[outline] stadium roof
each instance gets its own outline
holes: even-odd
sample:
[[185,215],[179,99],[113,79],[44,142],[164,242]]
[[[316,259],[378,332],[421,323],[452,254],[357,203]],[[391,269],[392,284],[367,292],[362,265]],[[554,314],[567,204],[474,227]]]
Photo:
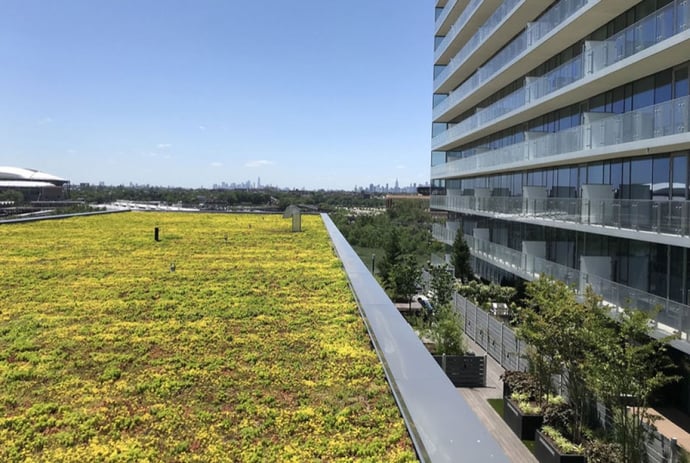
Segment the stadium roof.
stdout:
[[[34,169],[0,166],[0,181],[19,181],[42,182],[48,182],[54,185],[42,185],[45,186],[53,186],[56,184],[68,183],[68,180],[43,172]],[[23,185],[19,185],[15,184],[15,186],[25,186]]]
[[54,183],[41,181],[34,181],[16,180],[10,181],[4,180],[0,180],[0,188],[58,188],[59,186]]

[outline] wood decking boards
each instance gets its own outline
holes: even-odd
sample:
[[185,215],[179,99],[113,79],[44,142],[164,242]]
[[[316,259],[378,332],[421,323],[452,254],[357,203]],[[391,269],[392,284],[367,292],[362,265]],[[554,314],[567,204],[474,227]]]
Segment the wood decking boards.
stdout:
[[[502,382],[500,377],[504,370],[492,357],[487,356],[487,388],[458,388],[458,392],[462,395],[481,421],[493,435],[495,439],[512,461],[519,463],[537,463],[536,459],[530,451],[512,431],[504,421],[502,417],[496,413],[487,400],[493,398],[502,398]],[[486,355],[485,351],[466,336],[468,348],[478,355]]]

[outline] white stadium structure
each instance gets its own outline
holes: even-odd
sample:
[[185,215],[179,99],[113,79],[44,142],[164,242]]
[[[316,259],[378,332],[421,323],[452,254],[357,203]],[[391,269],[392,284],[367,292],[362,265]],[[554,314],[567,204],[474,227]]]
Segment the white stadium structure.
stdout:
[[0,166],[0,193],[7,191],[17,191],[22,193],[25,201],[51,201],[63,199],[69,186],[69,181],[60,177],[33,169],[13,167]]

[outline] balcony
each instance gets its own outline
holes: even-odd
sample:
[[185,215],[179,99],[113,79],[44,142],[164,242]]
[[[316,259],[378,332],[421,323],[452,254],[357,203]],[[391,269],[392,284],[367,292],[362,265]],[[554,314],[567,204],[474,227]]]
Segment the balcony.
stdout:
[[[540,46],[542,42],[551,37],[574,15],[586,5],[594,4],[585,0],[561,0],[536,22],[532,22],[512,41],[482,66],[478,68],[477,73],[483,81],[493,77],[497,72],[503,69],[519,57],[527,54]],[[450,79],[450,70],[446,69],[434,79],[434,85],[435,93],[448,93],[459,83],[456,79]],[[460,92],[455,98],[462,99],[477,88],[465,82],[451,93]],[[562,48],[563,42],[559,40],[558,49]],[[528,66],[532,69],[538,62]],[[596,10],[596,7],[589,10]]]
[[459,14],[459,12],[465,8],[468,0],[448,0],[444,6],[442,11],[435,21],[435,35],[446,35],[448,32],[451,26]]
[[[492,0],[488,1],[478,0],[471,0],[465,8],[450,29],[436,49],[434,55],[434,63],[447,62],[469,38],[474,40],[476,36],[475,32],[497,6],[499,9],[504,7],[498,5],[501,0]],[[507,0],[503,3],[516,3],[520,0]]]
[[[451,35],[446,36],[436,51],[434,59],[435,63],[448,61],[447,65],[436,77],[440,82],[449,79],[462,81],[467,76],[473,74],[488,59],[524,28],[524,24],[529,21],[554,0],[505,0],[479,28],[466,28]],[[457,103],[458,95],[453,95],[453,99],[446,102],[438,109],[434,108],[433,116],[435,120],[450,107]],[[464,36],[468,34],[472,34],[469,40]]]
[[690,130],[690,97],[686,96],[622,114],[585,113],[585,124],[555,133],[541,133],[525,132],[526,141],[495,150],[480,152],[476,149],[458,154],[464,158],[431,167],[431,175],[433,179],[443,178],[464,177],[519,168],[530,168],[553,164],[574,163],[614,155],[637,154],[669,151],[687,148],[690,144],[688,134]]
[[[678,53],[690,40],[690,34],[680,37],[676,37],[689,29],[690,7],[686,2],[674,2],[657,11],[605,41],[597,42],[586,42],[584,53],[544,75],[537,77],[526,77],[524,87],[487,107],[479,109],[474,115],[450,127],[432,139],[432,150],[441,150],[455,144],[460,144],[470,136],[477,138],[486,132],[500,130],[554,109],[579,101],[604,88],[610,88],[672,65],[678,60]],[[461,108],[453,108],[452,114],[446,112],[463,99],[455,91],[433,109],[434,121],[457,113]],[[618,66],[622,61],[635,56],[637,67],[623,70]],[[664,47],[657,47],[656,54],[643,52],[674,37],[677,44],[664,43]],[[479,72],[476,77],[471,78],[467,83],[478,86],[483,79]],[[571,84],[586,80],[586,85],[579,86]],[[559,104],[554,104],[554,96],[559,93]],[[569,95],[562,92],[571,85]],[[513,117],[502,117],[511,112]],[[654,60],[653,68],[648,64]]]
[[[581,295],[588,285],[616,312],[622,312],[624,307],[647,312],[653,320],[660,335],[679,334],[687,349],[688,336],[690,329],[690,306],[623,285],[601,277],[549,261],[531,254],[522,252],[469,235],[463,235],[473,256],[530,281],[544,274],[563,281],[575,287]],[[452,246],[456,232],[436,223],[433,228],[433,238]]]
[[[541,221],[553,225],[559,222],[563,228],[569,228],[567,224],[573,224],[596,227],[589,232],[611,235],[613,230],[642,231],[688,238],[690,234],[690,201],[644,200],[560,198],[490,197],[439,195],[433,195],[430,204],[431,208],[462,213],[479,215],[496,218],[526,222]],[[649,190],[649,185],[642,185]]]

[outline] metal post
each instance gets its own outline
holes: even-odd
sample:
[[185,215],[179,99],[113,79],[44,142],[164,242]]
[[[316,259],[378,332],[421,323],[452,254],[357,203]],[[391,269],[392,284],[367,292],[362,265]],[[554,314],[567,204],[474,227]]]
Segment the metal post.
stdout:
[[505,326],[503,322],[501,322],[500,341],[500,365],[503,366],[504,362],[504,326]]
[[377,255],[373,254],[372,255],[371,272],[373,276],[375,273],[375,260],[376,256]]
[[671,437],[671,460],[669,460],[673,463],[676,463],[678,460],[679,462],[677,448],[678,447],[677,438],[673,437],[672,439]]

